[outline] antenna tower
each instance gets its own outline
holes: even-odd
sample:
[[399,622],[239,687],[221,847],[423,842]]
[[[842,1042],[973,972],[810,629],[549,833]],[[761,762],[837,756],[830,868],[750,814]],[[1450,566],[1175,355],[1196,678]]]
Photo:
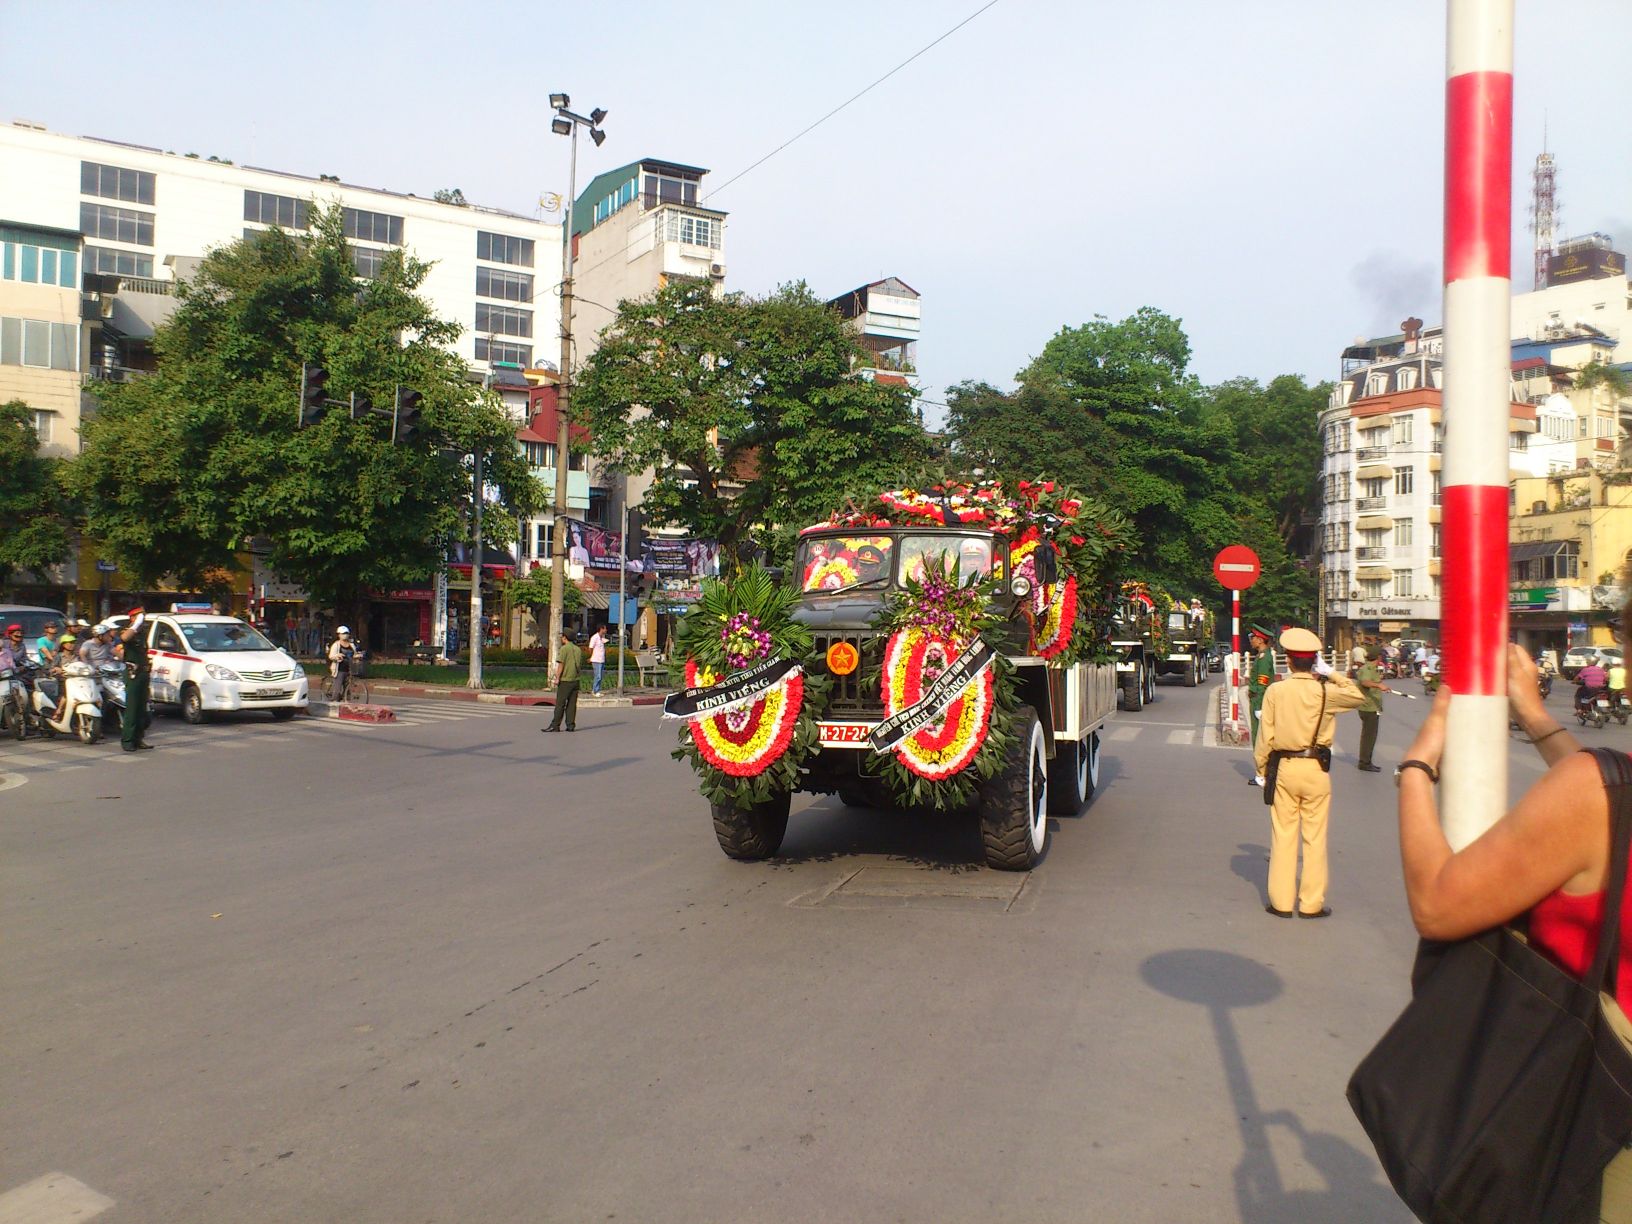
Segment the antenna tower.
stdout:
[[1537,156],[1533,173],[1532,230],[1534,238],[1534,288],[1540,290],[1548,286],[1548,262],[1553,250],[1557,213],[1555,167],[1553,156],[1546,150],[1545,132],[1543,151]]

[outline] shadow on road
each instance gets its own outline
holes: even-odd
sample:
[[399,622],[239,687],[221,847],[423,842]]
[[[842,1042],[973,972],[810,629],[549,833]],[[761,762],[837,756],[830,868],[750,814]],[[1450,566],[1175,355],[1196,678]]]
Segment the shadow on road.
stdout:
[[1268,905],[1267,880],[1268,847],[1251,843],[1239,843],[1236,854],[1231,857],[1230,864],[1233,873],[1255,887],[1258,892],[1261,904]]
[[956,812],[905,812],[846,807],[834,796],[793,813],[777,860],[787,862],[832,862],[860,855],[886,855],[897,861],[961,871],[984,869],[984,856],[976,820],[971,814]]
[[[1233,1010],[1265,1005],[1280,996],[1284,986],[1278,974],[1258,962],[1239,955],[1206,949],[1180,949],[1151,956],[1141,964],[1141,977],[1151,988],[1176,999],[1207,1008],[1245,1152],[1233,1175],[1240,1219],[1258,1224],[1292,1224],[1307,1221],[1372,1221],[1401,1217],[1402,1208],[1390,1189],[1379,1179],[1373,1158],[1337,1135],[1307,1129],[1296,1114],[1288,1110],[1265,1110],[1259,1103],[1231,1016]],[[1304,1160],[1325,1182],[1325,1190],[1287,1189],[1271,1148],[1272,1128],[1280,1127],[1297,1139]]]

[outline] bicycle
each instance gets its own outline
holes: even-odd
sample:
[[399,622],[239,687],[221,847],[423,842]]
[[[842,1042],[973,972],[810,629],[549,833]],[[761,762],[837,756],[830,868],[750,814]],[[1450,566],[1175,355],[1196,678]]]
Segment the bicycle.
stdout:
[[331,685],[332,699],[336,704],[350,703],[355,704],[369,704],[369,691],[366,682],[352,671],[344,671],[334,678]]

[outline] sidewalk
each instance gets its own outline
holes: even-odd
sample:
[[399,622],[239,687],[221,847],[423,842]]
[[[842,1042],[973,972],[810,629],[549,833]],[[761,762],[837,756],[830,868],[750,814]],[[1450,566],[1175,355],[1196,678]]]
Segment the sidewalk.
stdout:
[[[554,690],[473,690],[460,686],[442,686],[405,682],[368,680],[371,696],[397,696],[483,702],[497,704],[538,706],[554,706]],[[621,708],[661,705],[668,691],[631,690],[621,698],[603,688],[602,695],[596,696],[581,688],[578,703],[580,708]]]

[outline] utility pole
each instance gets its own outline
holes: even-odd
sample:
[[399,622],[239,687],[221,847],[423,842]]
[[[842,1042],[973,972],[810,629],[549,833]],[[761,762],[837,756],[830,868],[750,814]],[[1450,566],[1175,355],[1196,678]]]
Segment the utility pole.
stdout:
[[474,491],[472,567],[471,571],[469,672],[467,687],[477,689],[483,688],[482,663],[483,634],[481,622],[483,604],[481,586],[483,557],[482,525],[483,478],[481,453],[477,449],[473,454]]
[[564,611],[567,546],[567,526],[570,434],[569,423],[572,371],[572,316],[574,251],[573,234],[576,176],[577,135],[579,127],[588,127],[594,143],[599,147],[605,137],[599,126],[607,112],[597,108],[586,118],[569,111],[570,99],[567,94],[551,94],[550,103],[557,113],[551,124],[552,132],[570,136],[569,183],[566,207],[562,264],[561,345],[557,408],[558,418],[555,464],[555,490],[551,542],[551,593],[549,627],[549,657],[552,668],[558,663]]
[[624,649],[625,629],[628,619],[626,600],[626,570],[628,515],[628,508],[625,500],[621,514],[619,553],[618,631],[617,635],[618,655],[617,690],[619,697],[623,697],[624,681]]

